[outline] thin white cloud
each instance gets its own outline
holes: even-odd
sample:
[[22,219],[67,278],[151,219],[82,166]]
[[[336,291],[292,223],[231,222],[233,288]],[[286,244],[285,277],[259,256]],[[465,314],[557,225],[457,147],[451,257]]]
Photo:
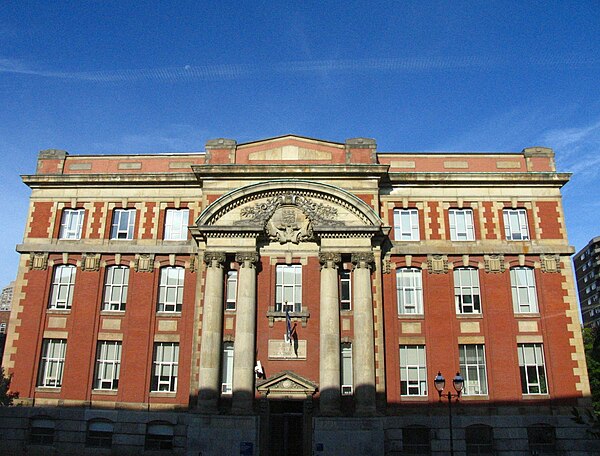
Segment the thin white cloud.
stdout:
[[350,72],[350,73],[380,71],[405,72],[416,72],[446,70],[484,70],[492,68],[519,65],[574,67],[597,66],[600,62],[597,58],[577,55],[568,56],[544,56],[527,59],[514,59],[489,56],[429,57],[401,58],[349,59],[309,60],[283,62],[271,64],[220,64],[188,65],[142,69],[124,69],[101,71],[66,71],[39,69],[25,65],[21,61],[0,58],[0,73],[23,75],[104,83],[151,81],[170,82],[197,80],[223,80],[259,77],[274,73],[290,73],[321,74],[325,71]]

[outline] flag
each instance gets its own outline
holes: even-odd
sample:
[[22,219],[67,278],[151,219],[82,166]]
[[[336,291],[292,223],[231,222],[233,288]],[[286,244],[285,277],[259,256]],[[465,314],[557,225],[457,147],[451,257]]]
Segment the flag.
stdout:
[[292,344],[292,333],[291,318],[289,313],[289,309],[286,308],[286,328],[287,326],[286,338],[289,343]]

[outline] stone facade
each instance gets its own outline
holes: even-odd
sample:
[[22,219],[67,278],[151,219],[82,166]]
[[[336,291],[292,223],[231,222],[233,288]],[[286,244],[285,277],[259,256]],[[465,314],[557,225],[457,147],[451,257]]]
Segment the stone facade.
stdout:
[[[560,191],[570,176],[556,172],[552,149],[530,147],[517,154],[380,153],[372,139],[355,138],[339,144],[291,135],[242,144],[226,138],[208,141],[205,153],[122,156],[74,156],[51,149],[40,153],[36,174],[22,177],[32,193],[18,277],[4,363],[14,375],[13,386],[24,407],[9,413],[16,438],[2,441],[11,451],[99,451],[92,447],[110,443],[113,452],[124,454],[159,445],[175,454],[333,455],[342,454],[396,454],[417,450],[425,454],[448,454],[447,404],[439,404],[432,378],[440,371],[449,379],[459,370],[465,378],[465,391],[457,407],[453,442],[457,453],[491,448],[498,454],[520,454],[553,448],[566,454],[583,454],[585,431],[568,420],[571,406],[586,406],[590,394],[569,257],[573,252],[566,238]],[[52,428],[52,442],[44,442],[42,429]],[[490,438],[484,442],[472,440],[483,433]]]

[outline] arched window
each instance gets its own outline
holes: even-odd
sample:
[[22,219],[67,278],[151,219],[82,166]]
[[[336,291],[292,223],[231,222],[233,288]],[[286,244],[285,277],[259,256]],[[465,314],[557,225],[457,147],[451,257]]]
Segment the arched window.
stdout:
[[171,423],[160,421],[156,421],[147,423],[145,439],[145,450],[169,450],[173,448],[173,441],[174,431],[173,426]]
[[547,424],[540,423],[528,427],[527,430],[530,454],[535,455],[555,455],[557,450],[556,445],[556,429],[552,426]]
[[72,265],[60,265],[55,267],[53,277],[52,287],[50,296],[49,309],[70,309],[72,305],[74,284],[75,284],[76,267]]
[[160,277],[159,294],[157,312],[181,312],[183,299],[184,279],[184,267],[163,267],[160,272]]
[[420,269],[414,268],[399,268],[396,273],[397,301],[399,314],[423,314],[422,273]]
[[431,454],[431,445],[430,428],[423,426],[410,426],[402,429],[403,450],[402,454],[408,454],[427,455]]
[[129,268],[125,266],[111,266],[106,269],[106,273],[104,289],[104,294],[102,310],[111,311],[125,311],[128,288]]
[[456,308],[457,314],[477,314],[481,313],[480,291],[479,280],[479,271],[474,268],[457,268],[453,270],[454,278],[454,289]]
[[517,267],[510,270],[511,286],[513,305],[515,313],[533,313],[538,312],[535,278],[533,269],[525,267]]
[[114,429],[114,424],[109,420],[100,418],[88,421],[87,427],[86,442],[86,447],[107,448],[112,448],[112,440]]
[[30,419],[29,438],[29,443],[35,445],[52,445],[54,441],[55,423],[53,419],[45,416],[38,416]]
[[493,445],[493,430],[491,426],[480,424],[477,424],[466,427],[465,430],[466,452],[467,456],[492,455],[494,454]]

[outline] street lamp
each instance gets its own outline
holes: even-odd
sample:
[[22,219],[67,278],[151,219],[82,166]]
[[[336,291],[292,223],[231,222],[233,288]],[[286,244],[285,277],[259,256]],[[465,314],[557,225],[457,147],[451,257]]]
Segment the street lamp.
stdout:
[[464,379],[458,371],[456,375],[453,379],[453,386],[456,392],[454,395],[449,389],[446,395],[442,394],[445,387],[445,379],[439,370],[438,373],[434,380],[434,384],[439,396],[439,402],[442,402],[442,395],[448,399],[449,413],[450,446],[450,452],[451,456],[454,456],[453,441],[452,409],[452,398],[455,397],[458,403],[464,384]]

